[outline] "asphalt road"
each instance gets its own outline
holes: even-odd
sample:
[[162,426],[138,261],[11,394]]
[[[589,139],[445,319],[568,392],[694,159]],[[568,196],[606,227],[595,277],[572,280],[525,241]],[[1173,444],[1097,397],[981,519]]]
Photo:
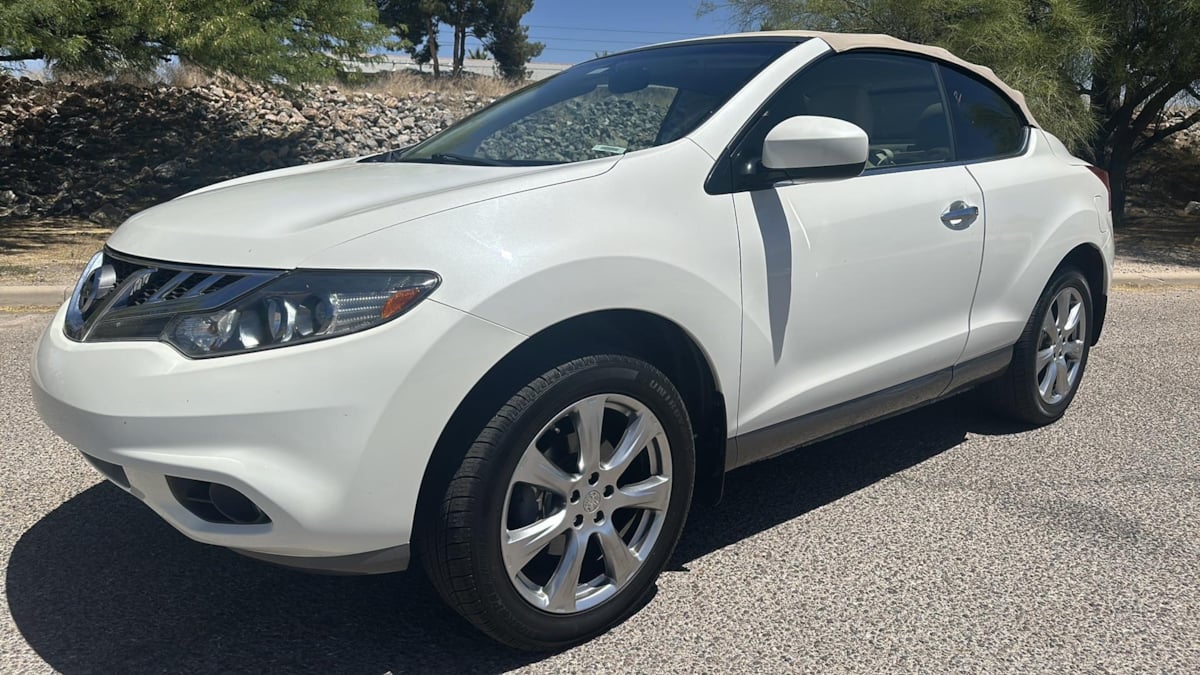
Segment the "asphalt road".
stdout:
[[523,668],[536,672],[760,671],[1200,671],[1200,290],[1125,291],[1113,297],[1110,321],[1073,408],[1059,424],[1032,432],[995,422],[964,399],[946,402],[730,475],[724,504],[694,512],[678,552],[649,604],[627,623],[585,646],[547,657],[512,653],[483,639],[443,607],[415,573],[371,578],[317,577],[281,570],[192,542],[162,523],[135,499],[100,481],[72,451],[40,424],[29,400],[25,361],[47,315],[0,314],[0,554],[5,566],[0,593],[0,672],[188,673],[277,672],[348,673],[498,671]]

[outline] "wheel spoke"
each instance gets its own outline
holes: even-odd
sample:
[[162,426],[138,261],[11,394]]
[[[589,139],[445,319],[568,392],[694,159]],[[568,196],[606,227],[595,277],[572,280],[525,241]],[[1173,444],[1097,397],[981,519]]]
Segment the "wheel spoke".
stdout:
[[1042,326],[1042,331],[1050,340],[1052,344],[1057,340],[1057,333],[1058,329],[1052,311],[1048,308]]
[[513,475],[514,481],[530,484],[550,491],[561,496],[566,496],[572,488],[573,478],[550,461],[537,447],[531,445],[522,457]]
[[602,468],[612,471],[623,472],[628,466],[641,452],[659,431],[657,420],[651,416],[637,413],[630,421],[612,456]]
[[1080,302],[1072,306],[1067,315],[1063,331],[1065,337],[1074,331],[1079,327],[1083,311],[1083,304]]
[[1039,391],[1043,399],[1047,399],[1050,395],[1057,376],[1058,366],[1057,361],[1051,361],[1039,385]]
[[569,612],[576,610],[576,596],[582,567],[589,537],[572,531],[567,537],[566,546],[553,575],[544,590],[548,600],[548,608],[554,611]]
[[1055,394],[1066,396],[1070,388],[1069,369],[1064,358],[1061,357],[1055,361],[1056,369],[1056,375],[1054,389]]
[[601,436],[605,406],[605,396],[595,396],[582,401],[571,410],[571,418],[576,430],[579,446],[579,473],[584,474],[596,470],[600,465],[600,454]]
[[602,551],[606,573],[614,585],[621,586],[634,574],[638,568],[640,561],[615,530],[610,519],[595,532]]
[[665,511],[669,503],[670,491],[670,485],[669,478],[660,475],[651,477],[636,483],[617,488],[612,498],[612,510],[627,508],[636,508],[644,510]]
[[1065,332],[1066,328],[1066,324],[1070,309],[1070,299],[1068,293],[1064,292],[1059,294],[1056,300],[1056,327]]
[[1054,347],[1052,346],[1038,352],[1036,356],[1036,372],[1041,372],[1054,358]]
[[543,550],[557,537],[570,528],[571,524],[567,519],[565,512],[561,511],[526,526],[506,532],[506,539],[502,548],[504,560],[511,576],[515,576],[528,564],[530,560]]

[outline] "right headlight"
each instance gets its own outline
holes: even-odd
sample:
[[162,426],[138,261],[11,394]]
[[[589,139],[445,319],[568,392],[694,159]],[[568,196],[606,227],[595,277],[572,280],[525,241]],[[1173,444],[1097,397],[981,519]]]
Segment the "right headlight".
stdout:
[[375,272],[302,270],[289,273],[218,309],[175,316],[164,326],[160,338],[188,356],[195,358],[212,357],[307,343],[369,329],[399,317],[431,293],[440,282],[440,278],[432,272]]

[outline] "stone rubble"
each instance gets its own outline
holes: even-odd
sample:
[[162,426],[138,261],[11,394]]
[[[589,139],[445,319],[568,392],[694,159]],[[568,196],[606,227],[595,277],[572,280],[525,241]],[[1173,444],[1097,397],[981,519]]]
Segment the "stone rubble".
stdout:
[[333,86],[309,87],[292,99],[279,92],[259,86],[221,82],[186,89],[163,84],[148,86],[103,82],[84,84],[43,82],[0,75],[0,217],[57,216],[86,218],[101,225],[114,226],[136,211],[203,186],[240,175],[318,161],[371,154],[416,143],[494,100],[468,91],[456,95],[420,90],[397,95],[366,92],[344,92]]

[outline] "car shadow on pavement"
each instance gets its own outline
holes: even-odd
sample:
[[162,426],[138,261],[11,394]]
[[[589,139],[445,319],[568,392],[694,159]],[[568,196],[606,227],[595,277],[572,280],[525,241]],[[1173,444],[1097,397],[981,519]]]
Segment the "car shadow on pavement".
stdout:
[[[270,566],[184,538],[136,500],[104,482],[72,498],[31,527],[16,544],[7,567],[7,600],[12,615],[25,640],[53,669],[66,673],[101,672],[235,672],[344,673],[502,671],[537,661],[545,655],[516,653],[489,641],[444,607],[419,573],[371,577],[314,576]],[[813,510],[957,446],[969,433],[996,434],[1019,430],[994,424],[968,404],[953,399],[730,474],[722,504],[696,508],[667,573],[687,573],[688,562]]]
[[968,433],[991,436],[1017,433],[1029,427],[1005,421],[984,410],[972,392],[931,405],[735,471],[727,475],[723,500],[716,506],[694,505],[687,527],[673,558],[673,568],[682,569],[685,563],[821,507],[962,444]]

